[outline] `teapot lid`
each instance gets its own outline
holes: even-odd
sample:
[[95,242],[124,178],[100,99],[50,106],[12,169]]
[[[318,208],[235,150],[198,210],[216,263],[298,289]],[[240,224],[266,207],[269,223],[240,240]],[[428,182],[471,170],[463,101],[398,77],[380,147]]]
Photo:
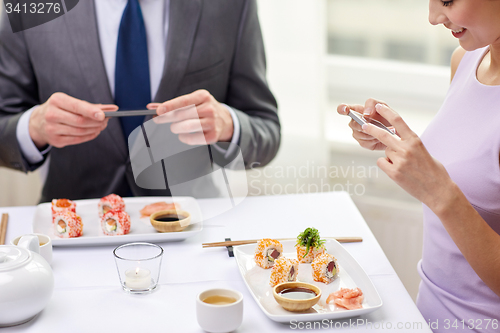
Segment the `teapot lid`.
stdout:
[[17,267],[22,265],[28,261],[31,257],[30,251],[26,249],[15,246],[6,245],[4,246],[0,246],[0,272],[3,271],[10,270]]

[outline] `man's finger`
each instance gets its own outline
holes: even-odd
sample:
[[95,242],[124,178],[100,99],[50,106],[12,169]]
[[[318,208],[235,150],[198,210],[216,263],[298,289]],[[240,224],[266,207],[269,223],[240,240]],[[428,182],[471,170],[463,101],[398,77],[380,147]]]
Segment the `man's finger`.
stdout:
[[187,133],[179,134],[179,140],[184,143],[190,145],[206,145],[209,143],[206,138],[204,132],[198,132],[194,133]]
[[173,110],[162,114],[160,114],[160,106],[157,110],[158,116],[155,121],[157,123],[166,123],[179,122],[184,120],[193,119],[198,119],[200,118],[198,114],[197,109],[194,105],[189,105],[189,106],[178,109]]
[[66,146],[75,145],[90,141],[96,138],[100,133],[100,132],[85,136],[64,136],[66,135],[57,136],[52,145],[58,148],[61,148]]
[[95,120],[91,118],[87,118],[75,113],[69,112],[62,110],[56,110],[46,114],[47,119],[55,123],[63,124],[75,127],[88,128],[98,128],[104,125],[102,123],[108,123],[108,118],[104,121]]
[[113,104],[97,104],[97,108],[98,107],[104,112],[111,112],[116,111],[118,110],[118,106]]
[[106,118],[100,107],[82,100],[77,99],[63,93],[55,93],[50,97],[51,103],[63,110],[71,112],[82,116],[86,118],[102,121]]
[[158,115],[191,105],[198,105],[203,103],[209,100],[211,96],[209,92],[205,90],[198,90],[193,93],[181,96],[165,102],[161,104],[158,108]]
[[104,128],[104,126],[96,127],[76,127],[63,124],[58,124],[54,126],[53,134],[57,135],[68,136],[75,136],[79,137],[92,135],[101,132]]
[[200,120],[196,119],[188,119],[190,120],[185,120],[177,123],[173,123],[170,127],[170,128],[174,134],[189,133],[199,132],[203,132],[203,127]]

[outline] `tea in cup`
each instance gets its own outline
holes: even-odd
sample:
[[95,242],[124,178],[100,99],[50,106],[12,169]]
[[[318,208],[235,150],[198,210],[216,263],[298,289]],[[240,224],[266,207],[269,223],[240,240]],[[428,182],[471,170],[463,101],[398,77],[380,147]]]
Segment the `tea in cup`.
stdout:
[[197,297],[196,304],[197,320],[202,329],[208,332],[231,332],[235,330],[241,325],[243,317],[243,297],[241,293],[237,291],[226,289],[211,289],[200,293]]

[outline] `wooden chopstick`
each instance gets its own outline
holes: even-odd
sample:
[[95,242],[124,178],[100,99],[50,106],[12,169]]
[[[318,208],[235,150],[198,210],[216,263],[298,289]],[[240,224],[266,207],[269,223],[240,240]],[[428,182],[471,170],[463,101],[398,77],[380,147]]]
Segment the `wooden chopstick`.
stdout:
[[5,243],[6,234],[8,221],[9,216],[8,213],[3,213],[2,216],[0,227],[0,245],[4,245]]
[[[256,243],[261,239],[255,239],[253,240],[228,241],[223,242],[203,243],[202,246],[203,248],[216,247],[236,246],[240,245],[244,245],[249,244]],[[358,242],[362,242],[362,238],[360,237],[325,237],[325,239],[334,239],[341,243]],[[280,239],[276,239],[280,241],[291,240],[296,240],[296,238],[282,238]]]

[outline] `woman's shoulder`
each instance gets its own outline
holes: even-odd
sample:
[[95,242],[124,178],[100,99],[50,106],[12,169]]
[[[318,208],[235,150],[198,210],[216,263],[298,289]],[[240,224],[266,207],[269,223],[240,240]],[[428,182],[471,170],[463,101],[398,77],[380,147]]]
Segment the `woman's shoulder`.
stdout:
[[[454,51],[451,58],[451,82],[458,71],[462,71],[459,69],[463,66],[465,70],[469,70],[473,69],[475,71],[477,66],[484,55],[488,50],[490,46],[487,46],[473,50],[474,51],[467,51],[461,47],[459,45]],[[476,66],[473,68],[468,66]]]
[[451,79],[452,81],[454,77],[460,63],[466,52],[461,46],[458,46],[454,51],[451,58]]

